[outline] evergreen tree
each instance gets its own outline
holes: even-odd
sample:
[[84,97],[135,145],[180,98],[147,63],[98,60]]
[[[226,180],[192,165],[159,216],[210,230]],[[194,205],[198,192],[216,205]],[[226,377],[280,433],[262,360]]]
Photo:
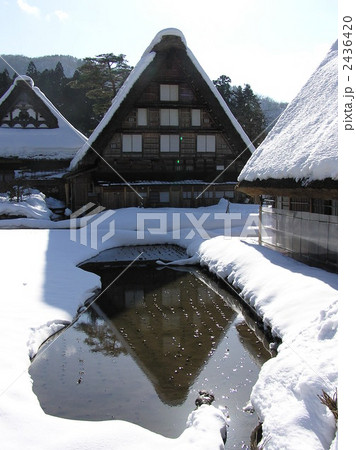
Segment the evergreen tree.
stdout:
[[244,127],[245,131],[254,143],[256,147],[263,141],[266,136],[265,129],[265,120],[263,112],[259,101],[257,96],[253,92],[249,84],[245,84],[243,91],[244,107],[244,118],[242,126]]
[[78,88],[74,89],[70,88],[71,83],[78,80],[80,76],[78,71],[76,71],[71,80],[67,80],[67,82],[63,89],[63,106],[61,111],[68,120],[74,126],[85,135],[89,136],[98,123],[98,119],[96,119],[93,110],[93,101],[86,96],[86,90]]
[[60,61],[56,64],[55,70],[54,68],[53,79],[54,83],[55,83],[62,86],[66,79],[66,76],[65,78],[63,67]]
[[61,62],[58,62],[54,70],[50,72],[49,77],[50,75],[50,81],[52,93],[52,101],[56,106],[60,110],[63,105],[63,91],[68,81],[64,74],[63,66],[62,66]]
[[245,122],[246,118],[245,109],[246,108],[244,95],[243,90],[241,86],[233,86],[232,91],[232,104],[231,109],[236,118],[238,118],[238,121]]
[[70,82],[70,87],[78,89],[84,89],[88,98],[93,100],[93,110],[97,119],[101,119],[110,106],[111,101],[115,96],[132,69],[126,62],[125,55],[121,54],[117,56],[111,53],[98,55],[94,58],[85,58],[84,63],[78,70],[79,74],[79,78]]
[[39,77],[40,74],[37,69],[36,66],[33,61],[30,61],[30,62],[28,65],[26,73],[27,76],[31,77],[34,82],[35,86],[37,84]]
[[213,82],[229,107],[231,111],[256,147],[262,142],[265,137],[265,119],[257,96],[253,92],[250,85],[246,84],[243,89],[241,86],[231,86],[231,80],[227,75],[223,75]]
[[231,102],[231,90],[232,92],[231,84],[231,80],[228,76],[224,75],[221,75],[217,80],[213,80],[214,85],[216,86],[219,92],[224,99],[226,103],[230,106]]
[[0,74],[0,97],[8,90],[11,85],[12,81],[9,75],[9,73],[7,69],[3,69],[5,70],[1,73]]
[[37,85],[45,94],[52,102],[53,99],[53,93],[54,95],[53,88],[52,78],[53,76],[53,70],[51,69],[45,69],[44,71],[39,73],[39,76],[37,81]]

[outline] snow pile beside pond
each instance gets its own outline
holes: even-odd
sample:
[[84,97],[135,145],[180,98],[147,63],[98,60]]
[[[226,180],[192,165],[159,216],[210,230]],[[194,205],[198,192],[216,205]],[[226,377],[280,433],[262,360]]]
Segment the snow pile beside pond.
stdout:
[[[7,449],[45,450],[60,449],[166,449],[223,449],[221,431],[224,419],[219,410],[211,406],[198,410],[189,418],[187,430],[177,439],[169,439],[146,430],[136,425],[121,421],[88,422],[68,420],[46,415],[42,410],[31,388],[31,380],[28,372],[29,356],[36,353],[39,343],[53,330],[72,320],[78,309],[100,286],[100,278],[75,266],[107,249],[123,245],[166,243],[179,244],[187,248],[189,255],[195,257],[212,271],[242,290],[243,295],[283,340],[276,357],[264,365],[252,394],[252,403],[263,422],[265,449],[325,449],[330,447],[335,433],[334,419],[318,398],[323,389],[333,395],[337,381],[336,365],[337,329],[336,310],[337,276],[318,269],[313,269],[258,245],[251,239],[217,237],[222,222],[213,215],[225,211],[225,204],[194,210],[194,217],[185,215],[192,210],[154,209],[156,213],[170,213],[167,222],[168,229],[159,233],[157,224],[147,222],[144,237],[138,240],[137,215],[146,210],[135,208],[116,211],[117,222],[114,234],[108,239],[113,214],[98,226],[97,249],[80,243],[80,236],[87,236],[87,244],[91,243],[89,226],[77,231],[77,241],[71,240],[71,229],[13,229],[0,231],[2,290],[2,312],[0,316],[0,351],[3,361],[0,377],[0,413],[2,446]],[[183,228],[178,240],[174,226],[173,213],[181,214]],[[204,240],[193,225],[194,221],[203,224],[210,237]],[[233,205],[242,210],[246,219],[252,211],[251,205]],[[232,234],[240,236],[244,224],[238,223]],[[155,233],[146,231],[150,226]]]
[[0,194],[0,216],[17,216],[35,219],[39,219],[50,220],[52,213],[48,206],[47,207],[46,198],[44,194],[36,190],[31,190],[27,193],[21,195],[21,200],[17,202],[10,199],[8,194]]

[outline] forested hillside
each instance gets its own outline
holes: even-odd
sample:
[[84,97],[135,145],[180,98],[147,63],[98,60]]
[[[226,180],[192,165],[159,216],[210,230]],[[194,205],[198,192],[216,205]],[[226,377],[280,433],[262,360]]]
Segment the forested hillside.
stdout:
[[47,69],[48,70],[54,69],[58,62],[62,63],[63,70],[66,77],[72,77],[76,69],[83,64],[83,60],[69,55],[55,55],[36,57],[33,58],[21,55],[8,55],[2,54],[0,60],[0,73],[7,69],[11,78],[14,74],[14,68],[18,74],[22,74],[26,73],[29,63],[32,61],[35,65],[38,71],[41,72]]
[[[35,85],[39,87],[67,119],[81,132],[89,136],[109,107],[112,100],[133,68],[129,66],[124,54],[116,55],[109,53],[82,60],[69,56],[61,56],[57,55],[31,59],[25,56],[11,55],[2,55],[0,67],[0,97],[4,94],[18,74],[26,74],[34,80]],[[268,97],[255,94],[248,83],[243,86],[232,86],[230,77],[222,74],[214,83],[231,110],[256,147],[262,142],[280,114],[286,107],[288,103],[279,103]],[[16,69],[17,74],[10,68]]]

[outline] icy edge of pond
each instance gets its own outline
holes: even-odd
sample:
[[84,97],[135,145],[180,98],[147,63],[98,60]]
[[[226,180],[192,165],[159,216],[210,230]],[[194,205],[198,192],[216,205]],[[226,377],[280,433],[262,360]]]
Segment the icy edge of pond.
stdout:
[[31,328],[29,338],[27,344],[29,354],[29,358],[32,360],[36,355],[40,346],[44,344],[46,340],[74,322],[63,320],[53,320],[46,323],[37,327]]

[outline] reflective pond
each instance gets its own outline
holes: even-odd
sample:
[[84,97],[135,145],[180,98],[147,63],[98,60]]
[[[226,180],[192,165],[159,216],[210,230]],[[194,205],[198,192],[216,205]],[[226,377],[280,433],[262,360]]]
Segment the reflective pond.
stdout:
[[229,419],[227,449],[249,447],[250,434],[259,421],[255,414],[242,411],[248,402],[252,387],[257,379],[260,367],[271,356],[255,334],[247,325],[239,308],[237,298],[199,270],[183,268],[132,267],[124,273],[109,287],[123,268],[97,264],[95,270],[102,278],[102,292],[94,303],[73,325],[51,341],[44,344],[30,367],[34,391],[43,409],[47,414],[71,419],[92,420],[122,419],[135,423],[168,437],[177,437],[183,432],[188,414],[194,409],[199,390],[204,389],[212,392],[215,397],[214,405],[226,409]]

